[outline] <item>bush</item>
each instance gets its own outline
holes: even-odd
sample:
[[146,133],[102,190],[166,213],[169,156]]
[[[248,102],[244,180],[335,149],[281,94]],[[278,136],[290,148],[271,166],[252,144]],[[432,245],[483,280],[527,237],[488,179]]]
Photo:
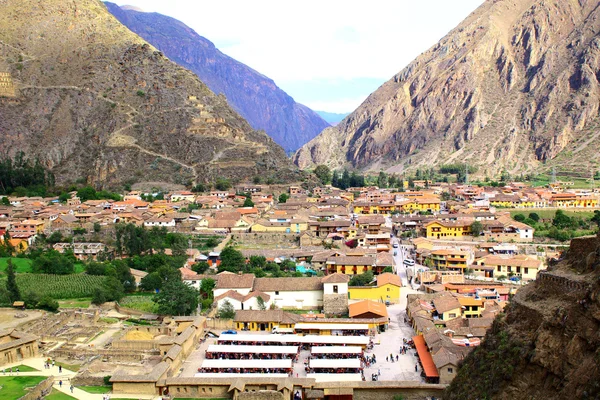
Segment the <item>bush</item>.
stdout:
[[59,308],[59,302],[46,295],[40,300],[38,304],[38,308],[53,312],[56,312]]
[[207,311],[211,308],[213,303],[213,299],[207,298],[208,299],[203,299],[201,303],[203,312]]
[[36,308],[36,307],[40,301],[40,297],[38,293],[34,291],[27,291],[23,296],[23,301],[24,301],[27,308]]
[[111,386],[110,380],[112,376],[104,376],[103,379],[104,385],[109,386]]
[[94,291],[92,299],[92,304],[96,305],[100,305],[106,302],[106,297],[103,290],[97,287]]
[[226,299],[224,303],[223,304],[219,309],[217,314],[219,318],[224,319],[233,319],[235,316],[235,310],[232,304],[227,300]]

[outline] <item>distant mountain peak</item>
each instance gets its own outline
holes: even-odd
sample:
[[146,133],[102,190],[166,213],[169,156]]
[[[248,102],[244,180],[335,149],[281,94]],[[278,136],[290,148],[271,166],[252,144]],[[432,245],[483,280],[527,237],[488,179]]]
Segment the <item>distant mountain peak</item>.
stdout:
[[139,7],[131,5],[124,5],[119,7],[121,8],[121,9],[129,11],[143,12],[147,12],[146,11]]
[[133,12],[110,2],[106,2],[107,9],[123,24],[161,51],[170,59],[193,72],[214,92],[224,94],[228,103],[256,129],[263,130],[287,151],[294,151],[312,139],[325,128],[329,127],[328,123],[312,110],[305,106],[294,101],[292,97],[279,88],[271,79],[219,51],[212,42],[198,34],[192,29],[176,19],[156,13],[141,13]]

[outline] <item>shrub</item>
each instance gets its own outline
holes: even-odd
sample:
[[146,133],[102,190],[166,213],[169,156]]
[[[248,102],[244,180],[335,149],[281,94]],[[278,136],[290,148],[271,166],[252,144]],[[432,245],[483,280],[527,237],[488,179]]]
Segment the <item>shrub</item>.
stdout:
[[58,301],[54,300],[50,296],[46,295],[40,300],[38,304],[38,308],[53,312],[55,312],[59,309],[59,305]]

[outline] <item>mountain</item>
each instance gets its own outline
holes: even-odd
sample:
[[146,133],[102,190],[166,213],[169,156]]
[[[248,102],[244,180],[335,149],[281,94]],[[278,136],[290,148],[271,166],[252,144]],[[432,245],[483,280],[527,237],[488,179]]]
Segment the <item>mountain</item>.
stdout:
[[316,111],[316,113],[320,115],[326,122],[333,126],[337,125],[340,122],[347,116],[350,114],[348,113],[334,113],[322,111]]
[[549,266],[547,271],[539,273],[536,281],[520,288],[505,310],[505,315],[499,317],[488,332],[482,344],[464,359],[455,378],[444,394],[444,400],[491,399],[598,399],[600,395],[600,338],[598,334],[600,325],[600,237],[585,237],[573,239],[565,257],[559,262]]
[[56,174],[58,183],[68,183],[83,178],[91,183],[108,187],[128,183],[155,181],[182,183],[212,180],[219,176],[240,179],[257,175],[283,180],[296,178],[297,170],[288,160],[283,149],[263,132],[256,131],[228,105],[224,97],[215,95],[191,72],[179,66],[121,24],[110,14],[102,2],[94,0],[62,1],[8,0],[3,2],[0,17],[0,147],[5,154],[23,150],[28,157],[37,157]]
[[368,170],[382,169],[393,172],[467,161],[470,165],[479,167],[477,174],[493,176],[504,169],[515,174],[555,166],[560,171],[589,171],[590,166],[598,166],[600,138],[598,126],[600,63],[600,9],[596,0],[488,0],[457,27],[368,97],[362,105],[335,127],[327,129],[296,153],[293,160],[303,169],[315,164],[353,167]]
[[263,130],[287,151],[294,151],[312,139],[330,125],[309,108],[296,102],[270,79],[219,51],[212,43],[178,20],[156,13],[147,13],[121,8],[115,4],[106,2],[107,8],[120,22],[164,53],[167,57],[192,71],[215,93],[223,93],[232,107],[237,111],[256,129]]

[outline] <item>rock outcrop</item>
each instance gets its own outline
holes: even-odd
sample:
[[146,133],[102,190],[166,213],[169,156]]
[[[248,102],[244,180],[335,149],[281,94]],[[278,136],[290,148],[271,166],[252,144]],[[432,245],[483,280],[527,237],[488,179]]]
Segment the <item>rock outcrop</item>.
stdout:
[[0,148],[5,154],[23,150],[28,157],[37,157],[55,173],[58,183],[68,183],[82,178],[99,186],[114,186],[126,183],[152,181],[182,183],[212,180],[219,176],[241,179],[258,175],[286,180],[296,178],[297,170],[288,160],[283,149],[263,132],[253,130],[247,122],[229,107],[224,97],[214,95],[194,74],[170,61],[163,54],[119,23],[107,10],[102,2],[95,0],[62,1],[4,0],[0,17],[0,70],[5,94],[14,89],[15,96],[0,96]]
[[481,346],[471,353],[464,361],[456,377],[445,393],[444,399],[598,399],[600,393],[600,237],[586,237],[573,240],[565,258],[544,272],[540,272],[536,281],[519,290],[507,308],[505,316],[496,320]]
[[287,151],[294,151],[312,139],[330,124],[309,108],[296,102],[270,79],[219,51],[212,43],[178,20],[156,13],[146,13],[120,7],[115,4],[106,2],[107,8],[119,21],[165,54],[170,59],[194,72],[213,92],[225,95],[229,104],[237,111],[256,129],[263,130]]
[[600,98],[600,10],[596,1],[584,0],[487,0],[461,24],[368,97],[362,105],[335,127],[329,128],[298,151],[293,159],[302,168],[317,164],[399,172],[407,169],[467,161],[471,165],[478,166],[480,175],[492,176],[502,170],[518,173],[554,166],[589,173],[589,167],[598,165],[600,155],[596,150],[600,142],[600,131],[597,127]]

